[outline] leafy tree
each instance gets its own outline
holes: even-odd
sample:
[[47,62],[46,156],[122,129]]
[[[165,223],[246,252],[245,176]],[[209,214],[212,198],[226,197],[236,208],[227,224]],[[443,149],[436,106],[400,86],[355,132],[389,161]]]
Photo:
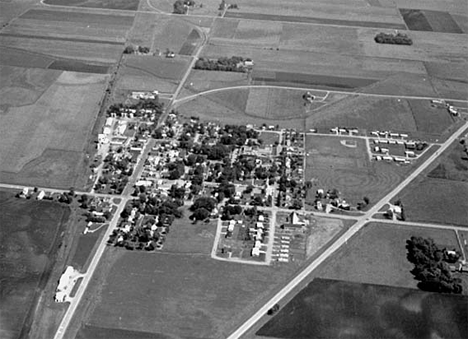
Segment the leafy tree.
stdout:
[[200,207],[202,208],[197,208],[193,213],[190,218],[193,220],[203,220],[208,219],[211,213],[206,208]]
[[197,209],[204,208],[210,212],[215,208],[216,204],[216,200],[210,197],[201,197],[197,199],[190,208],[191,211],[196,211]]

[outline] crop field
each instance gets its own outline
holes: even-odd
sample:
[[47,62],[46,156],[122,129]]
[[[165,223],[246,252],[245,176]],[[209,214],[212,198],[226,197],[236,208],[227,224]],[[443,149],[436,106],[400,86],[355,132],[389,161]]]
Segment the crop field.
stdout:
[[192,94],[206,91],[214,89],[247,85],[249,81],[247,73],[235,72],[219,72],[199,70],[193,69],[190,74],[185,84],[183,95],[181,97],[187,96]]
[[13,48],[5,46],[0,46],[0,65],[7,66],[13,66],[29,68],[46,68],[56,59],[50,55],[27,51],[23,50],[19,48]]
[[99,297],[95,299],[95,307],[88,315],[85,325],[155,333],[156,338],[175,337],[206,338],[225,338],[237,323],[276,287],[283,282],[291,273],[287,266],[281,269],[269,267],[228,263],[211,259],[208,255],[180,255],[161,252],[156,254],[119,251],[111,248],[105,255],[114,257],[110,272],[100,288]]
[[4,138],[0,146],[0,152],[2,156],[1,173],[2,181],[50,187],[81,187],[84,183],[86,172],[85,156],[84,150],[88,142],[88,137],[97,115],[99,104],[106,82],[106,76],[80,73],[64,72],[57,79],[35,102],[30,105],[10,108],[2,118],[0,133]]
[[444,12],[427,10],[399,9],[407,25],[410,30],[423,31],[431,31],[445,33],[463,33],[463,32],[448,12]]
[[76,7],[95,8],[109,9],[128,10],[137,10],[140,0],[64,0],[44,0],[44,3],[49,5],[68,6]]
[[[88,61],[100,63],[114,63],[122,53],[123,45],[107,44],[99,44],[99,48],[96,48],[96,43],[76,42],[65,40],[59,41],[47,39],[8,37],[0,35],[0,44],[19,49],[25,49],[30,52],[34,52],[42,54],[48,54],[57,57],[73,59],[84,61]],[[30,67],[28,64],[23,66]]]
[[264,123],[275,125],[280,124],[285,128],[297,128],[302,129],[304,119],[274,120],[267,120],[264,118],[252,117],[243,112],[242,112],[228,108],[225,104],[221,103],[207,95],[198,97],[190,101],[177,105],[176,109],[184,116],[198,116],[203,120],[221,122],[225,124],[237,124],[241,121],[247,124],[255,124],[260,127]]
[[134,18],[133,14],[129,14],[124,12],[121,13],[113,12],[113,14],[107,14],[91,13],[87,11],[79,11],[39,9],[31,9],[19,17],[22,19],[29,19],[38,20],[46,22],[62,21],[65,22],[92,25],[98,24],[104,27],[109,26],[113,26],[116,28],[131,27]]
[[423,222],[449,224],[468,226],[468,210],[467,206],[468,196],[468,183],[450,180],[426,178],[408,186],[400,195],[405,208],[406,220]]
[[302,97],[303,91],[289,89],[275,88],[254,88],[256,87],[250,89],[246,108],[245,110],[248,115],[264,118],[276,120],[297,119],[305,117],[306,111]]
[[200,33],[195,29],[193,29],[188,36],[186,40],[182,46],[178,54],[182,55],[186,55],[188,56],[192,55],[195,50],[197,46],[197,45],[201,39]]
[[357,127],[365,133],[374,130],[393,130],[398,131],[413,132],[417,130],[415,122],[408,103],[404,100],[393,99],[389,98],[379,98],[360,96],[355,96],[351,95],[328,105],[313,112],[308,116],[307,123],[307,128],[319,127],[332,128],[338,126]]
[[418,236],[434,239],[435,243],[443,247],[459,249],[459,245],[454,231],[423,227],[407,226],[388,224],[370,223],[363,228],[342,247],[322,264],[312,276],[329,279],[346,280],[352,282],[375,284],[416,289],[418,284],[410,272],[414,266],[407,259],[406,241],[412,236]]
[[272,319],[258,331],[256,335],[279,338],[339,338],[352,333],[352,337],[365,339],[380,338],[405,338],[422,339],[427,338],[427,333],[437,334],[455,339],[465,338],[468,334],[466,323],[468,297],[417,291],[411,289],[388,286],[354,283],[336,280],[316,279],[310,283]]
[[53,71],[36,68],[25,68],[5,66],[0,66],[0,77],[2,80],[0,83],[0,108],[2,113],[5,113],[11,107],[18,107],[33,104],[57,79],[61,73],[60,71]]
[[142,56],[126,55],[124,61],[125,67],[123,71],[123,75],[140,76],[151,76],[168,80],[180,80],[185,72],[187,65],[187,60],[181,59],[169,59],[151,56]]
[[181,50],[183,46],[190,34],[194,30],[194,25],[176,16],[158,16],[152,43],[154,51],[158,50],[164,52],[168,49],[177,53]]
[[125,41],[125,35],[129,26],[103,25],[97,23],[77,22],[70,23],[66,21],[47,21],[36,19],[25,19],[19,18],[3,30],[1,36],[19,37],[17,38],[25,37],[55,40],[65,40],[83,42],[89,42],[115,44],[123,44]]
[[160,20],[159,16],[149,12],[147,13],[142,12],[138,12],[135,17],[134,21],[133,26],[129,32],[127,41],[130,44],[151,48],[153,44],[153,37],[155,33],[155,30]]
[[103,74],[107,74],[109,70],[109,66],[88,64],[74,60],[57,60],[48,66],[48,69],[67,71],[74,72],[84,73]]
[[34,312],[40,296],[46,285],[54,265],[60,239],[60,234],[68,220],[69,212],[68,207],[50,202],[18,199],[13,197],[12,193],[0,192],[0,218],[1,222],[0,235],[2,242],[0,249],[0,277],[1,285],[0,290],[1,318],[1,336],[5,339],[11,339],[20,337],[20,332],[27,333],[34,318]]
[[[377,200],[381,197],[399,182],[410,168],[409,166],[405,167],[398,166],[394,164],[371,162],[366,147],[364,140],[347,138],[312,136],[308,135],[306,142],[306,152],[308,155],[306,159],[306,180],[313,180],[316,186],[325,190],[336,188],[341,192],[341,197],[353,205],[362,200],[364,196],[368,196],[372,202]],[[357,143],[355,147],[348,147],[342,144],[342,140],[348,140]]]

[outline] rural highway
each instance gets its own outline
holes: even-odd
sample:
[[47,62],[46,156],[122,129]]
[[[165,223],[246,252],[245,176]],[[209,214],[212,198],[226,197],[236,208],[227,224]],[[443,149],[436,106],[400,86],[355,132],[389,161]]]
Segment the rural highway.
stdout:
[[439,151],[435,153],[431,156],[409,176],[394,189],[384,197],[362,216],[357,218],[358,220],[355,224],[317,258],[306,267],[285,286],[234,332],[227,339],[236,339],[240,338],[257,322],[266,315],[269,309],[278,303],[306,278],[321,264],[336,251],[342,246],[362,228],[366,224],[371,220],[372,215],[376,213],[386,204],[414,180],[420,174],[437,159],[437,157],[451,145],[468,127],[468,122],[467,122],[455,132],[452,135],[441,147]]

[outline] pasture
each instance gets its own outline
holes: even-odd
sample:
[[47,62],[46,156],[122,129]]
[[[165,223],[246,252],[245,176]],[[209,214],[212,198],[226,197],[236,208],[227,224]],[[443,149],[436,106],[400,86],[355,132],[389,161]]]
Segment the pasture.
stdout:
[[394,224],[381,224],[374,222],[365,226],[334,254],[330,257],[313,273],[313,277],[342,280],[353,282],[383,285],[406,288],[417,289],[417,282],[410,272],[414,266],[407,259],[406,241],[412,236],[419,236],[434,239],[435,243],[443,247],[459,249],[455,231],[423,227],[405,226]]
[[[392,163],[375,162],[371,162],[366,147],[365,141],[361,139],[351,139],[344,137],[332,137],[314,136],[308,135],[306,139],[306,180],[312,180],[317,189],[321,188],[326,191],[334,188],[339,190],[342,198],[354,206],[366,196],[370,198],[371,203],[377,201],[395,186],[411,168],[410,166],[398,166]],[[347,147],[340,142],[344,140],[348,140],[356,143],[356,147]],[[310,204],[313,201],[314,197],[309,195],[308,200]]]
[[263,302],[272,290],[284,282],[292,272],[286,267],[278,268],[228,263],[211,259],[208,255],[133,252],[123,251],[113,248],[105,253],[105,261],[112,260],[113,265],[103,284],[98,296],[93,300],[95,307],[88,315],[84,325],[135,331],[152,332],[157,337],[223,338],[227,336],[239,322]]
[[363,339],[382,338],[405,338],[422,339],[427,338],[427,333],[436,334],[441,337],[458,338],[465,338],[468,334],[465,319],[468,314],[466,306],[468,297],[417,291],[411,289],[369,284],[354,283],[336,280],[315,279],[280,310],[278,314],[259,330],[256,335],[279,338],[339,338],[344,336]]
[[405,207],[406,218],[410,221],[446,224],[468,226],[468,183],[450,180],[440,179],[425,178],[414,182],[403,190],[399,196]]
[[61,238],[60,234],[65,228],[70,212],[68,207],[51,202],[19,199],[14,197],[10,192],[0,192],[0,218],[1,222],[0,235],[2,242],[0,249],[0,278],[2,282],[0,290],[0,302],[2,306],[2,313],[1,330],[2,338],[10,339],[26,336],[34,319],[36,309],[41,294],[45,289],[54,266]]
[[2,158],[0,173],[3,182],[7,182],[49,187],[82,187],[86,182],[87,165],[84,151],[89,141],[89,136],[99,109],[99,105],[106,82],[106,76],[67,72],[63,72],[51,86],[32,104],[19,107],[10,107],[7,113],[3,115],[0,127],[0,132],[3,137],[0,147]]

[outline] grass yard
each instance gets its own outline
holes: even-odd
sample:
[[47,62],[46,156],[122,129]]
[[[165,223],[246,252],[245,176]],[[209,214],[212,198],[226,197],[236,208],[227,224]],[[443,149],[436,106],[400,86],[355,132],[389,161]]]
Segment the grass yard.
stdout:
[[3,117],[0,127],[0,133],[3,137],[0,149],[2,156],[1,170],[0,174],[3,182],[7,182],[49,187],[82,187],[86,181],[86,164],[84,151],[99,108],[99,102],[106,84],[106,76],[67,72],[63,72],[51,86],[33,104],[19,107],[11,107]]
[[213,220],[208,223],[202,222],[198,222],[195,224],[187,218],[192,214],[189,210],[184,210],[184,218],[179,219],[175,219],[174,223],[171,226],[162,250],[164,252],[178,253],[195,254],[193,255],[203,254],[210,255],[217,227],[217,220]]
[[432,223],[451,224],[455,225],[468,226],[468,183],[449,180],[425,178],[414,183],[409,186],[399,195],[405,207],[406,220]]
[[54,266],[57,252],[61,241],[61,234],[68,220],[70,212],[68,207],[51,202],[19,199],[14,197],[12,193],[0,192],[0,218],[1,222],[0,235],[2,242],[0,249],[0,299],[2,320],[1,325],[1,336],[5,339],[10,339],[28,336],[28,332],[35,315],[36,307]]
[[278,133],[268,132],[260,132],[260,134],[258,138],[259,139],[263,140],[263,145],[274,145],[276,141],[277,143],[279,140],[279,135]]
[[383,338],[403,338],[422,339],[427,338],[428,333],[442,337],[463,339],[468,335],[468,330],[466,323],[468,297],[415,291],[411,289],[377,285],[354,283],[334,280],[316,279],[305,288],[280,310],[278,314],[259,330],[256,335],[279,338],[335,338],[348,337],[364,339]]
[[137,10],[140,0],[64,0],[44,0],[44,3],[49,5],[68,6],[76,7],[95,8],[109,9],[126,10]]
[[156,338],[172,337],[197,338],[219,338],[226,337],[236,325],[277,287],[289,277],[291,273],[286,266],[281,269],[270,267],[237,264],[214,260],[207,255],[188,255],[161,253],[128,252],[113,248],[106,252],[104,262],[112,259],[113,265],[95,300],[95,306],[85,322],[86,326],[96,326],[136,331],[153,332]]
[[353,282],[384,285],[407,288],[416,289],[418,284],[410,272],[414,266],[407,259],[406,241],[412,236],[420,236],[434,239],[435,243],[441,246],[459,249],[455,231],[423,227],[407,226],[388,224],[370,223],[362,229],[333,255],[329,258],[313,273],[313,277],[342,280]]
[[[344,137],[330,137],[314,136],[308,135],[306,142],[306,180],[312,180],[317,189],[322,187],[325,191],[335,188],[339,190],[344,199],[354,206],[366,196],[370,198],[371,203],[377,201],[393,188],[411,168],[410,166],[399,166],[393,163],[371,162],[366,149],[365,141],[361,139],[351,139]],[[356,143],[356,147],[347,147],[340,142],[344,140],[348,140]],[[315,196],[308,196],[308,203],[312,203]],[[315,189],[310,192],[315,192]]]

